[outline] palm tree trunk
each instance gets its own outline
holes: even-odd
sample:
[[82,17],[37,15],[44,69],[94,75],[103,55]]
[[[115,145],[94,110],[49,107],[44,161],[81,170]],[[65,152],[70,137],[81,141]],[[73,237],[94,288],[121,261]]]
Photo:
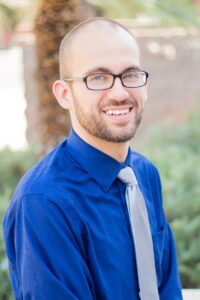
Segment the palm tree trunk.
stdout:
[[36,76],[37,76],[39,102],[37,117],[37,129],[39,133],[39,144],[43,153],[47,152],[61,140],[68,135],[71,125],[68,112],[64,110],[59,106],[52,93],[52,83],[59,78],[58,55],[60,42],[66,33],[81,21],[89,17],[98,15],[102,13],[84,1],[70,0],[42,0],[40,9],[36,17],[35,22],[36,48],[37,66]]

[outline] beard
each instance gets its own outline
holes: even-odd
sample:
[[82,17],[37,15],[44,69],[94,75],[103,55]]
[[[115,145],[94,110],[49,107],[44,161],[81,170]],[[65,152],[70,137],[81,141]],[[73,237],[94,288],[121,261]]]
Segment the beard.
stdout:
[[103,114],[103,108],[108,106],[108,103],[101,103],[97,110],[98,114],[91,112],[86,113],[80,105],[73,92],[74,103],[76,116],[79,123],[89,134],[95,137],[109,142],[116,143],[121,143],[129,141],[135,136],[138,127],[141,122],[142,118],[142,110],[138,109],[137,101],[133,99],[125,100],[121,102],[115,101],[109,102],[109,106],[110,105],[115,107],[125,105],[132,105],[135,110],[135,117],[133,121],[129,126],[119,127],[115,129],[109,126],[101,115]]

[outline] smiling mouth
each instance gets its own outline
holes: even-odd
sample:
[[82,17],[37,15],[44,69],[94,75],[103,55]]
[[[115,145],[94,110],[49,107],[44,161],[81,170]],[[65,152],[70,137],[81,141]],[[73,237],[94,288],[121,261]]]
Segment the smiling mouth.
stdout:
[[132,109],[132,107],[127,107],[129,108],[118,109],[120,108],[116,109],[108,109],[103,111],[106,115],[110,116],[114,116],[127,115]]

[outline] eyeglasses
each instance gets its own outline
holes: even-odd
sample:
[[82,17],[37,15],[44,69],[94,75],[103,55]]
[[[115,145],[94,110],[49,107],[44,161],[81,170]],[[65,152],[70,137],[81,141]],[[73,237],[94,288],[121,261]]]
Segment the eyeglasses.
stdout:
[[82,78],[75,77],[73,78],[71,77],[62,79],[62,80],[71,82],[76,81],[81,81],[85,82],[86,86],[89,90],[94,90],[96,91],[109,89],[113,87],[116,78],[120,79],[123,86],[127,88],[137,88],[146,85],[149,75],[146,71],[140,70],[131,70],[133,71],[128,71],[120,73],[121,74],[100,73],[90,74]]

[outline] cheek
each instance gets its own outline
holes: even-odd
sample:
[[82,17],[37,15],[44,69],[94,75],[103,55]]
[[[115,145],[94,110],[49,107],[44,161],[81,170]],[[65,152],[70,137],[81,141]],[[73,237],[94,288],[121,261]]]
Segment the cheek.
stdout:
[[90,103],[94,103],[97,96],[95,91],[92,91],[88,89],[87,88],[83,82],[77,82],[76,86],[74,83],[73,95],[76,99],[76,100],[81,106],[88,107]]
[[139,89],[135,89],[131,94],[133,98],[137,101],[139,107],[143,107],[145,102],[146,102],[147,98],[147,92],[146,88],[137,88]]
[[94,113],[98,111],[99,111],[100,108],[102,103],[104,102],[105,96],[105,92],[103,93],[99,91],[94,91],[88,90],[87,95],[85,93],[84,97],[82,96],[83,101],[82,102],[82,107],[84,102],[84,107],[85,111],[90,112],[88,113],[92,112]]
[[81,93],[80,89],[78,92],[74,93],[73,104],[73,108],[72,108],[74,112],[80,111],[78,113],[89,114],[95,110],[97,105],[96,104],[95,97],[94,97],[89,93]]
[[74,93],[75,99],[82,111],[89,114],[93,113],[94,114],[99,113],[100,110],[101,112],[101,107],[108,101],[107,96],[107,90],[99,91],[94,91],[90,90],[85,87],[79,85],[79,87],[77,86],[75,90],[74,88]]

